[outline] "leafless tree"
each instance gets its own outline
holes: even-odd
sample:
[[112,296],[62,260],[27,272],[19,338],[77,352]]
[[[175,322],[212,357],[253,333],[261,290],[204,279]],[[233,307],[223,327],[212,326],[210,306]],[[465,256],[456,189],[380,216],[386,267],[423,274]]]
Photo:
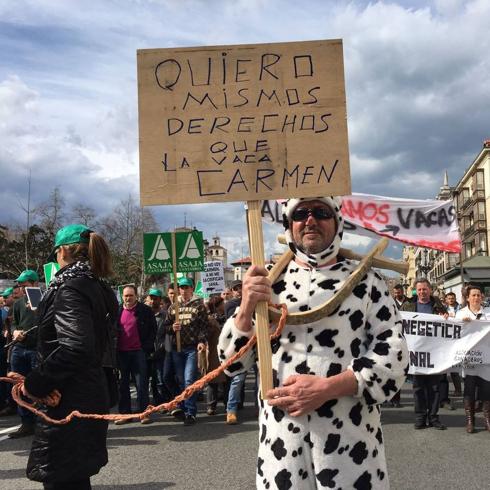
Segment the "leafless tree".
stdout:
[[62,227],[65,221],[66,215],[64,207],[65,207],[65,200],[59,187],[55,187],[51,192],[47,200],[36,207],[34,211],[35,215],[39,218],[40,225],[50,236],[54,236],[57,230]]
[[79,223],[89,227],[96,227],[96,212],[92,207],[84,205],[80,203],[74,206],[73,205],[71,216],[73,222]]

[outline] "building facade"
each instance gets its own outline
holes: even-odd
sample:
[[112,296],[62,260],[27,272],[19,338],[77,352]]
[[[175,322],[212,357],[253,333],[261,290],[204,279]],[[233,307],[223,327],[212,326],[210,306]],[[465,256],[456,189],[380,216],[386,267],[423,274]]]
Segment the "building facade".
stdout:
[[488,245],[490,236],[490,140],[485,140],[482,149],[465,172],[455,187],[449,187],[447,173],[437,198],[444,200],[453,199],[459,223],[462,245],[461,254],[443,252],[416,247],[404,247],[404,260],[414,260],[412,265],[409,261],[410,269],[404,280],[405,284],[412,285],[416,277],[427,277],[436,293],[454,292],[461,303],[462,299],[462,289],[464,285],[470,282],[480,285],[484,290],[486,297],[490,296],[490,258],[488,254]]

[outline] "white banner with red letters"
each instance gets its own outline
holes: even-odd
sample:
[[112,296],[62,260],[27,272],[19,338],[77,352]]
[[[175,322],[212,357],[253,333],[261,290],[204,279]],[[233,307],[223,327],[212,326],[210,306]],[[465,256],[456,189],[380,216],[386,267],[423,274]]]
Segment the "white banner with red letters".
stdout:
[[406,312],[400,312],[402,317],[403,329],[409,350],[410,374],[435,374],[450,371],[463,371],[464,375],[469,375],[479,376],[490,381],[490,321],[482,321],[478,320],[466,322],[456,321],[451,318],[445,319],[441,316],[437,315]]
[[[455,207],[453,201],[429,200],[416,200],[355,193],[349,196],[342,196],[342,215],[345,221],[344,228],[345,233],[358,234],[375,238],[378,235],[416,246],[450,252],[459,253],[461,248],[461,244]],[[264,201],[262,208],[263,219],[267,222],[281,224],[281,205],[279,201]]]

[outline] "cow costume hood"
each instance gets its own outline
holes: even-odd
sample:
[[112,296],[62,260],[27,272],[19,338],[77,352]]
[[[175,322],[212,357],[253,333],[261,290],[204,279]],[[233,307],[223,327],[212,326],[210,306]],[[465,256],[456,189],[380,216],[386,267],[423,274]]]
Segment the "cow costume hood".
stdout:
[[[341,198],[332,196],[328,197],[322,197],[290,199],[284,202],[282,208],[282,217],[285,230],[285,236],[289,247],[296,257],[313,267],[318,267],[325,264],[338,255],[343,234],[343,219],[341,215]],[[316,254],[309,254],[297,247],[293,240],[290,224],[291,222],[291,215],[295,208],[303,202],[314,200],[324,202],[334,211],[336,223],[336,233],[333,241],[326,249]]]

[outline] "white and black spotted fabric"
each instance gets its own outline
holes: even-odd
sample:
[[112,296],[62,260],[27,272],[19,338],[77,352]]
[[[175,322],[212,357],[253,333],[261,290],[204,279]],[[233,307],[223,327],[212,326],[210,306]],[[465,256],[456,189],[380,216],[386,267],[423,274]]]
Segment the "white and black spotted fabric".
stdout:
[[72,263],[57,271],[54,277],[51,281],[48,286],[48,290],[58,290],[61,285],[68,280],[81,277],[86,277],[91,279],[95,279],[89,263],[88,261],[79,261]]
[[[353,371],[358,382],[357,395],[329,401],[309,415],[294,417],[261,401],[260,421],[260,442],[257,470],[257,488],[286,490],[330,488],[341,489],[389,489],[378,405],[393,396],[403,384],[408,367],[407,347],[402,334],[400,316],[383,280],[377,273],[370,271],[341,306],[327,318],[310,324],[299,326],[286,325],[279,339],[272,343],[274,386],[280,386],[287,377],[294,374],[313,374],[321,376],[332,376],[348,369]],[[273,286],[273,303],[286,303],[289,312],[306,311],[322,304],[340,288],[358,264],[347,260],[341,260],[333,265],[309,268],[292,261]],[[229,318],[223,329],[218,348],[222,361],[241,349],[253,332],[246,335],[235,327],[233,318]],[[251,352],[230,367],[229,374],[236,374],[248,369],[255,360],[255,353]]]

